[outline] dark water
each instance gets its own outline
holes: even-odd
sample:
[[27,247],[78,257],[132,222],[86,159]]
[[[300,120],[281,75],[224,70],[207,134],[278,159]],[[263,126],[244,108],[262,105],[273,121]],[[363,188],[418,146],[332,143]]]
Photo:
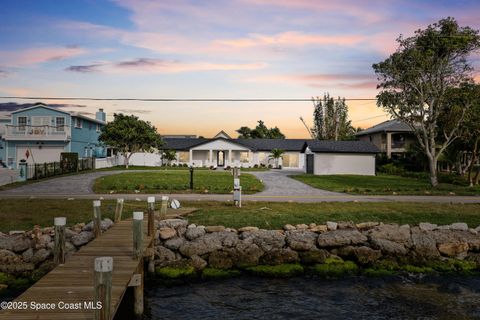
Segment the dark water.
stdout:
[[317,319],[480,319],[480,277],[444,277],[404,278],[366,278],[360,277],[337,280],[329,280],[307,277],[284,279],[269,279],[253,277],[243,277],[216,281],[193,283],[168,287],[151,284],[146,285],[145,299],[146,309],[144,319]]

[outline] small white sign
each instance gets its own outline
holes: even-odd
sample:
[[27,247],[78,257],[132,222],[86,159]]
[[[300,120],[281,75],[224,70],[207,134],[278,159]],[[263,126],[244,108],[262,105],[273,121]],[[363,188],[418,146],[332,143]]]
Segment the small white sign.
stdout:
[[173,209],[179,209],[181,206],[179,201],[175,199],[172,199],[170,203],[170,207]]

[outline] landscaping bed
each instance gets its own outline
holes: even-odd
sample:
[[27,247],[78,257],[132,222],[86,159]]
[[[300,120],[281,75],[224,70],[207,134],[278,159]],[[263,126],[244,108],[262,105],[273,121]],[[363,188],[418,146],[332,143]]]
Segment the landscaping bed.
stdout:
[[468,187],[465,182],[456,184],[441,182],[437,188],[432,188],[428,179],[424,178],[405,177],[394,175],[386,175],[382,174],[375,176],[349,175],[314,175],[305,174],[289,176],[292,178],[307,184],[315,188],[337,192],[343,192],[351,194],[382,195],[457,195],[480,196],[480,186]]
[[[233,192],[233,177],[229,171],[214,171],[202,170],[194,172],[194,177],[193,190],[190,190],[190,172],[187,170],[160,170],[153,172],[130,172],[98,178],[95,182],[93,188],[96,193],[185,193],[189,192],[198,193],[204,193],[227,194]],[[262,191],[264,187],[262,183],[252,175],[248,174],[241,174],[242,193],[250,194]]]

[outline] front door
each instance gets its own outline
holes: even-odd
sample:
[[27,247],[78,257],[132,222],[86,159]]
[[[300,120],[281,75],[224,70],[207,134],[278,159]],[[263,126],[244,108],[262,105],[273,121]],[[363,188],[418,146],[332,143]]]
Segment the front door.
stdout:
[[306,173],[309,174],[313,174],[314,172],[314,154],[307,154],[306,157]]
[[224,151],[218,151],[217,154],[217,166],[222,167],[224,166]]

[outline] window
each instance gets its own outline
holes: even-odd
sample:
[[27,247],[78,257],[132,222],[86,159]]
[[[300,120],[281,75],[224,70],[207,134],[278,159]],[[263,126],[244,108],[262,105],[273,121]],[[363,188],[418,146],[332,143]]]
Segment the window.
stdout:
[[181,151],[183,152],[179,152],[177,153],[178,155],[178,161],[184,163],[190,162],[189,161],[190,156],[189,152]]
[[96,132],[100,132],[101,130],[101,128],[99,124],[96,124]]
[[26,129],[27,121],[27,117],[23,116],[19,117],[18,118],[18,130],[21,131],[25,131]]
[[63,117],[56,117],[56,131],[59,132],[64,132],[65,130],[65,118]]
[[267,154],[264,152],[259,152],[258,155],[258,160],[260,163],[264,163],[267,159]]
[[283,167],[298,167],[299,165],[299,154],[293,153],[285,153],[282,157],[282,163]]
[[249,152],[242,151],[241,153],[240,151],[240,162],[243,163],[249,163],[250,161]]
[[78,118],[74,118],[75,120],[75,128],[82,128],[82,119]]
[[13,157],[9,157],[7,160],[7,165],[8,167],[12,167],[14,164],[14,159]]

